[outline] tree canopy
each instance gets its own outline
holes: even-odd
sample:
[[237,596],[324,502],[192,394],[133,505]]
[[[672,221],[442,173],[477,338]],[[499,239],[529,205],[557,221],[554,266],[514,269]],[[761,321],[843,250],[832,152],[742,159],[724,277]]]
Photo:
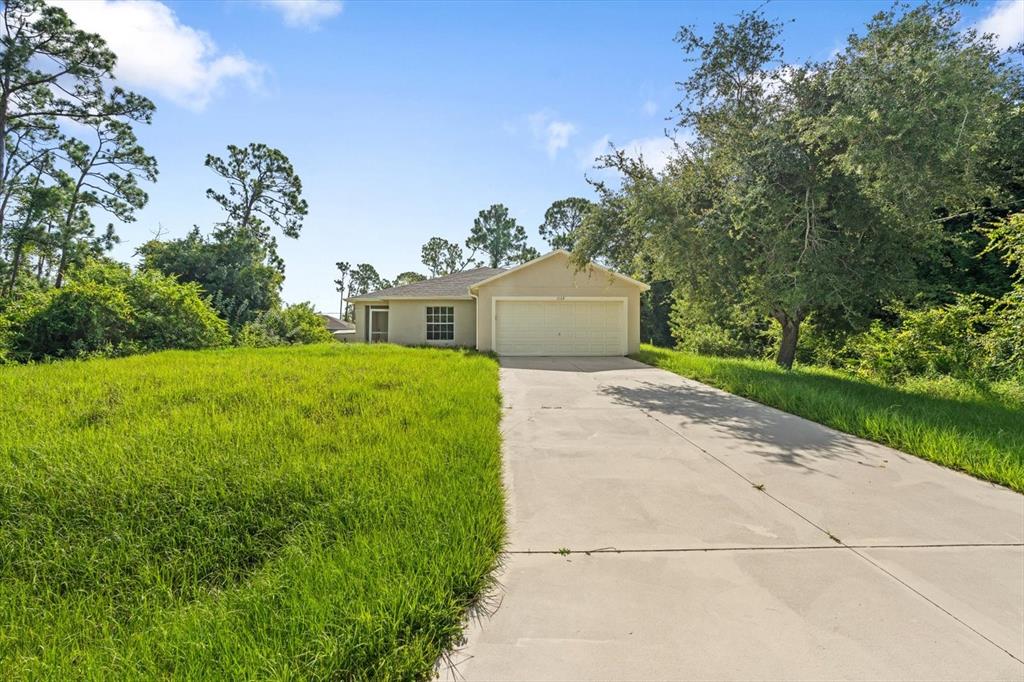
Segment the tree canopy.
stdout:
[[786,65],[779,40],[781,27],[757,11],[743,13],[733,25],[718,24],[708,37],[684,27],[676,39],[697,65],[685,83],[678,123],[691,140],[660,175],[620,151],[606,158],[606,164],[622,172],[620,188],[596,183],[602,206],[585,220],[575,254],[579,260],[610,254],[651,261],[657,274],[673,280],[690,301],[741,306],[776,320],[781,334],[777,361],[788,368],[793,362],[801,323],[813,314],[859,319],[884,301],[906,297],[917,288],[918,264],[934,255],[942,234],[940,213],[952,214],[1003,198],[991,171],[1021,93],[1021,68],[999,54],[985,37],[955,28],[960,17],[948,6],[926,4],[912,9],[896,8],[876,15],[863,35],[853,35],[835,58],[822,62]]
[[0,268],[5,296],[13,295],[23,280],[38,287],[62,284],[69,267],[79,265],[118,241],[111,224],[99,235],[93,222],[93,208],[123,222],[130,222],[149,199],[138,181],[156,181],[157,164],[138,142],[132,125],[150,123],[155,107],[147,98],[112,85],[116,58],[100,37],[77,29],[63,10],[38,0],[10,0],[2,8],[0,79]]
[[488,266],[496,268],[526,262],[539,256],[537,250],[527,245],[527,236],[525,230],[509,213],[508,209],[503,204],[495,204],[479,212],[474,221],[470,235],[466,241],[466,246],[474,252],[480,252],[485,256]]
[[223,208],[227,215],[225,229],[250,233],[266,246],[276,266],[283,271],[283,265],[276,255],[276,239],[272,234],[272,228],[278,228],[285,237],[298,238],[309,206],[302,196],[302,183],[287,156],[279,150],[262,143],[251,143],[244,147],[227,145],[227,159],[207,154],[205,164],[227,183],[227,192],[208,189],[206,195]]
[[543,222],[539,227],[539,235],[548,242],[552,249],[560,249],[571,250],[574,244],[585,217],[593,208],[594,204],[590,200],[579,197],[569,197],[552,203],[545,213]]
[[431,277],[443,276],[463,270],[472,260],[465,257],[463,249],[459,244],[440,237],[432,237],[421,247],[421,261],[428,270]]

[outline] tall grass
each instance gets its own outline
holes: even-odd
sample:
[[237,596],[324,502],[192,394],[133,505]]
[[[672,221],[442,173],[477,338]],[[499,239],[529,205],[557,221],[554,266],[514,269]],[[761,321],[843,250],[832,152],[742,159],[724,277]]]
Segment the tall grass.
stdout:
[[788,372],[768,361],[730,359],[702,356],[645,345],[635,359],[835,428],[1024,492],[1024,390],[1011,384],[999,386],[974,385],[950,379],[916,379],[896,388],[828,369],[799,366]]
[[496,362],[484,356],[450,351],[337,345],[165,353],[121,359],[0,368],[0,678],[406,678],[427,676],[437,657],[458,638],[464,610],[485,590],[504,536],[498,425],[500,410]]

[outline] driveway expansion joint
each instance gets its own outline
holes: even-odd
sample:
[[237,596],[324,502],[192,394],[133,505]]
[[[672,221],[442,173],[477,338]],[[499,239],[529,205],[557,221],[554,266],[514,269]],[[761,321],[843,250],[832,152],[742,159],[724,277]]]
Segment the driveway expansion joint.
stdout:
[[[954,614],[857,549],[870,549],[867,547],[847,544],[833,534],[767,491],[764,486],[753,481],[707,449],[698,444],[643,408],[637,408],[644,414],[696,449],[714,460],[772,500],[822,532],[835,543],[830,548],[848,550],[920,598],[1010,657],[1017,662],[1024,664],[1022,659]],[[1020,543],[1012,543],[1004,546],[1021,546]],[[985,546],[980,544],[971,546]]]
[[830,543],[832,544],[775,546],[767,545],[749,546],[701,547],[631,548],[604,547],[592,549],[547,549],[505,550],[504,555],[573,555],[667,553],[699,553],[722,552],[842,550],[905,549],[913,550],[926,549],[1015,548],[1024,548],[1024,543],[933,543],[911,544],[906,543],[884,544],[858,544]]

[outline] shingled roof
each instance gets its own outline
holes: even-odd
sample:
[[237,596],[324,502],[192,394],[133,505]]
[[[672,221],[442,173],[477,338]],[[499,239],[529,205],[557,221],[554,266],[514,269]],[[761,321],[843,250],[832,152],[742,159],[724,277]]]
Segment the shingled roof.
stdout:
[[469,298],[469,287],[505,271],[504,268],[481,267],[406,285],[392,287],[348,298],[349,301],[406,298]]

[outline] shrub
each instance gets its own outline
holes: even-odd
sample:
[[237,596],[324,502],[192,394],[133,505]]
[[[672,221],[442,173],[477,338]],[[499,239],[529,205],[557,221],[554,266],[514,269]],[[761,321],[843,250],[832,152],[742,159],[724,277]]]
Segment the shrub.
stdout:
[[269,254],[266,247],[251,235],[223,230],[216,232],[209,238],[201,236],[197,227],[184,238],[166,241],[151,240],[138,248],[145,267],[176,276],[180,282],[196,282],[210,298],[211,305],[229,324],[233,332],[237,332],[246,322],[255,321],[260,313],[280,307],[279,292],[283,278],[281,272],[267,262]]
[[238,335],[237,342],[240,346],[259,347],[282,345],[322,343],[333,340],[322,319],[307,302],[289,306],[264,312],[255,321],[245,324]]
[[7,312],[10,355],[19,360],[125,355],[137,352],[176,348],[193,349],[226,345],[230,340],[227,325],[202,297],[200,288],[193,284],[180,284],[173,278],[150,271],[130,272],[128,268],[117,264],[93,262],[81,269],[64,287],[26,296],[12,303]]
[[979,295],[959,296],[953,304],[917,310],[897,309],[900,319],[898,326],[887,328],[876,320],[869,330],[851,339],[849,347],[852,357],[848,362],[848,368],[892,382],[915,376],[937,376],[946,375],[964,379],[977,379],[988,373],[987,359],[982,338],[988,330],[988,299]]
[[995,378],[1013,379],[1024,382],[1024,287],[1019,284],[1014,289],[996,302],[988,312],[988,322],[991,330],[981,338],[981,343],[990,374]]

